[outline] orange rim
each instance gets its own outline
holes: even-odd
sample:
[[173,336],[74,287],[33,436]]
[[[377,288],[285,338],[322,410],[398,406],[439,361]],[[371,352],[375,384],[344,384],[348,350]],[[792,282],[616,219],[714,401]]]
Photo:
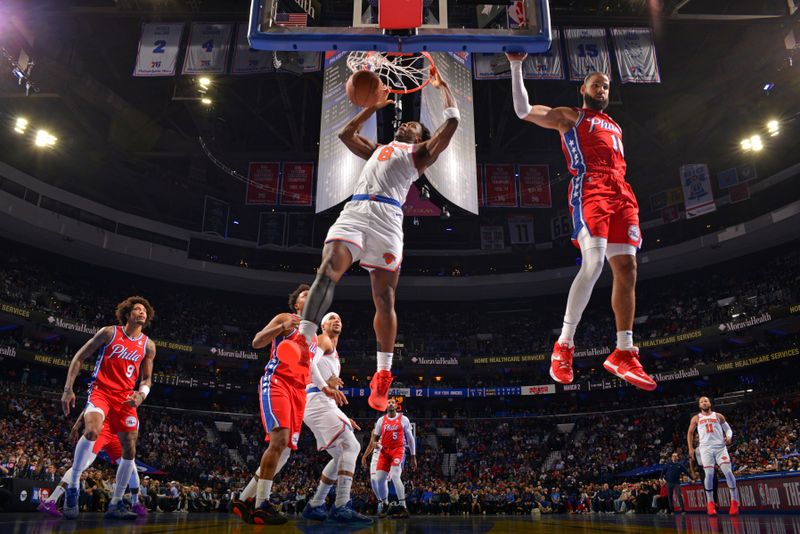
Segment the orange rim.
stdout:
[[[420,54],[428,60],[430,67],[428,70],[428,77],[419,86],[409,89],[396,89],[391,87],[387,87],[390,93],[397,94],[408,94],[420,91],[431,81],[430,73],[432,68],[435,72],[435,63],[429,52],[421,52]],[[391,52],[387,52],[385,56],[394,57],[410,57],[415,55],[413,53]]]

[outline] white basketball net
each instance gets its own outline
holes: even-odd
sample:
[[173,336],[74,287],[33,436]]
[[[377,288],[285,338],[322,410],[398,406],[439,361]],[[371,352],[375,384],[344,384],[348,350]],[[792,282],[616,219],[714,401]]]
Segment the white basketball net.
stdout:
[[353,51],[348,55],[347,64],[351,71],[369,70],[376,73],[384,84],[393,92],[402,93],[413,92],[421,89],[429,81],[430,67],[430,60],[428,55],[424,53],[416,55],[388,55],[380,52],[370,51]]

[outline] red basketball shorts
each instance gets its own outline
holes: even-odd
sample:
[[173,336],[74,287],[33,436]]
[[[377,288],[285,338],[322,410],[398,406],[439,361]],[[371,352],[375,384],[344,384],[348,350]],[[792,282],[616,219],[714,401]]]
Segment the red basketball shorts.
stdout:
[[108,426],[109,431],[113,434],[124,432],[133,432],[138,431],[139,426],[139,422],[136,408],[125,403],[131,392],[127,391],[115,392],[106,391],[100,388],[93,388],[87,401],[86,413],[97,412],[104,414],[104,426]]
[[405,449],[397,449],[393,450],[381,449],[378,459],[376,470],[381,471],[389,472],[391,467],[403,467]]
[[260,406],[261,418],[266,434],[265,441],[269,442],[269,433],[275,428],[288,428],[290,433],[289,446],[291,450],[296,451],[304,416],[306,401],[305,387],[299,387],[281,377],[264,375],[260,381]]
[[639,248],[642,242],[642,237],[639,225],[639,210],[637,201],[630,185],[618,174],[588,173],[582,176],[573,177],[569,189],[569,206],[573,224],[572,240],[575,246],[579,246],[577,241],[580,231],[585,228],[591,237],[606,238],[608,243],[629,245]]
[[122,456],[122,448],[117,435],[112,433],[108,424],[104,423],[102,430],[93,448],[93,452],[96,456],[101,450],[105,450],[110,459],[113,464],[116,464]]

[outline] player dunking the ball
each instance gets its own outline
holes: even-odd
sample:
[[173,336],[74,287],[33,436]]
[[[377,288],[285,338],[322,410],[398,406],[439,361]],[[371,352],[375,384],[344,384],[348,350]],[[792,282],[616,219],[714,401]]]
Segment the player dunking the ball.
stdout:
[[[146,399],[152,385],[153,363],[156,352],[155,343],[142,333],[142,329],[150,324],[154,316],[154,309],[147,299],[133,295],[117,305],[116,314],[119,325],[103,327],[78,351],[71,361],[61,401],[64,413],[67,417],[76,400],[73,386],[83,363],[91,354],[98,354],[89,390],[86,408],[83,415],[85,430],[76,447],[63,509],[64,518],[75,519],[78,515],[79,479],[95,452],[95,446],[104,424],[108,424],[109,430],[117,435],[122,446],[122,457],[119,462],[114,490],[105,518],[136,520],[138,514],[128,511],[125,507],[122,498],[135,468],[135,455],[139,424],[136,408]],[[139,377],[139,390],[133,390]]]
[[636,197],[625,178],[626,165],[620,128],[604,111],[609,102],[609,76],[596,71],[587,75],[580,89],[583,100],[583,108],[531,106],[522,75],[522,62],[527,54],[507,54],[511,67],[514,110],[520,118],[545,128],[556,130],[561,134],[562,146],[572,177],[569,188],[569,207],[573,221],[573,243],[580,248],[582,256],[581,267],[570,288],[562,330],[552,352],[550,375],[557,383],[568,384],[573,381],[574,334],[607,258],[613,274],[612,305],[616,321],[617,337],[616,348],[603,364],[606,370],[641,389],[651,391],[657,387],[656,383],[644,370],[640,362],[638,349],[633,345],[633,325],[635,309],[636,253],[642,242]]
[[[279,313],[253,338],[252,345],[254,349],[262,349],[271,344],[270,356],[259,384],[259,393],[261,418],[266,434],[265,439],[269,444],[262,456],[259,468],[237,502],[232,503],[233,512],[246,522],[258,524],[284,524],[289,519],[269,502],[274,477],[278,474],[287,461],[292,450],[296,450],[302,425],[306,403],[305,385],[309,383],[309,368],[317,342],[316,335],[311,338],[310,345],[297,341],[303,338],[297,329],[310,286],[304,284],[299,286],[289,295],[288,304],[293,313]],[[251,514],[245,502],[255,492],[255,511]]]
[[391,478],[398,498],[400,510],[392,516],[400,518],[409,517],[405,499],[405,488],[401,478],[405,457],[405,448],[409,447],[412,469],[416,469],[417,465],[416,454],[416,445],[409,419],[405,416],[398,413],[395,399],[389,399],[387,413],[376,421],[369,445],[362,456],[362,466],[366,467],[367,456],[372,452],[379,440],[381,448],[376,468],[375,485],[379,502],[379,516],[388,506],[388,483]]
[[[367,525],[373,523],[372,519],[357,512],[350,505],[351,489],[357,461],[361,446],[353,431],[361,429],[356,423],[345,415],[339,407],[348,402],[338,388],[344,384],[340,378],[341,366],[337,348],[342,329],[342,321],[338,314],[330,312],[322,320],[322,333],[318,338],[317,351],[311,365],[311,382],[306,388],[308,400],[304,418],[305,423],[315,435],[318,450],[325,450],[332,458],[324,468],[316,491],[302,512],[303,518],[320,521],[328,520],[347,525]],[[334,483],[336,487],[335,503],[329,515],[325,506],[325,500]]]
[[725,477],[730,493],[731,501],[729,515],[737,515],[739,510],[739,497],[736,485],[736,479],[731,468],[731,460],[727,448],[731,441],[733,432],[725,417],[721,414],[713,411],[710,399],[704,396],[699,398],[698,403],[700,410],[698,414],[692,417],[687,433],[687,440],[690,459],[695,453],[693,445],[694,432],[697,431],[699,438],[698,450],[704,472],[704,487],[707,498],[707,514],[713,516],[717,514],[714,499],[714,491],[715,465],[719,465],[720,469]]
[[377,341],[377,370],[370,383],[369,405],[380,412],[386,410],[389,388],[392,381],[391,366],[397,331],[397,319],[394,307],[403,250],[403,218],[402,205],[411,186],[447,147],[456,131],[460,115],[450,90],[442,78],[434,71],[430,83],[442,92],[445,101],[444,122],[431,137],[425,126],[417,122],[407,122],[400,125],[392,142],[383,146],[360,135],[360,128],[372,114],[392,103],[386,90],[377,104],[361,111],[344,128],[338,136],[350,151],[367,161],[361,172],[353,195],[327,234],[317,275],[309,293],[300,329],[309,344],[332,301],[335,286],[349,267],[356,261],[369,272],[375,309],[374,328]]

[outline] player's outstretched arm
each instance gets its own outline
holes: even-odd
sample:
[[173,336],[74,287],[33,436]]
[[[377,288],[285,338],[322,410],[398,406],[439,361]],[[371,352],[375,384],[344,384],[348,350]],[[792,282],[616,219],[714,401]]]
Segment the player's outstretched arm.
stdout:
[[74,382],[79,374],[83,363],[90,355],[95,354],[105,345],[111,342],[114,336],[114,327],[110,326],[101,329],[77,351],[70,364],[61,401],[64,414],[67,417],[71,408],[75,406],[75,402],[76,398],[73,389]]
[[152,385],[153,368],[153,364],[156,352],[156,347],[154,342],[150,339],[148,339],[146,348],[145,357],[141,366],[139,390],[132,392],[124,403],[137,408],[145,399],[149,393]]
[[693,435],[697,427],[698,422],[698,418],[696,415],[692,417],[687,433],[687,442],[688,446],[687,448],[691,459],[694,456]]
[[376,105],[364,109],[348,122],[339,134],[339,138],[347,147],[351,152],[364,159],[369,159],[377,148],[377,143],[360,135],[360,130],[364,122],[377,111],[393,103],[389,97],[389,93],[388,89],[384,87],[381,94],[381,98]]
[[362,456],[361,462],[363,467],[366,468],[367,464],[367,459],[372,452],[375,448],[377,442],[377,438],[376,433],[372,432],[370,437],[370,441]]
[[288,313],[281,313],[275,317],[260,331],[253,337],[252,346],[255,349],[262,349],[268,345],[279,335],[287,333],[298,326],[300,320],[298,317]]
[[541,127],[556,130],[563,134],[575,126],[578,114],[573,109],[566,107],[559,107],[553,108],[542,105],[530,105],[527,91],[524,84],[522,72],[522,64],[527,54],[521,53],[505,53],[511,65],[512,83],[512,93],[515,112],[520,119],[533,123]]
[[413,152],[415,166],[420,173],[435,162],[439,156],[449,145],[458,127],[460,117],[455,100],[450,89],[435,69],[431,79],[431,84],[442,92],[446,109],[444,113],[445,120],[428,140],[418,144]]

